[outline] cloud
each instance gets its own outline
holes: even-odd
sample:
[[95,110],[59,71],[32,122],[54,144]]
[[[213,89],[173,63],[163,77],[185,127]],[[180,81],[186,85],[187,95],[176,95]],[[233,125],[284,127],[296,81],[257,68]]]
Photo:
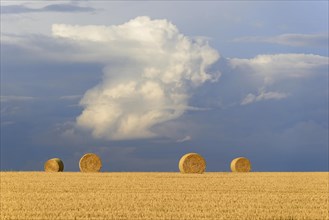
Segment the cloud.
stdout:
[[266,92],[265,90],[261,90],[257,95],[250,93],[242,100],[240,104],[243,105],[251,104],[251,103],[268,100],[275,99],[273,100],[278,100],[286,98],[288,96],[286,93],[274,92]]
[[268,85],[278,81],[283,80],[290,78],[301,78],[308,77],[315,74],[320,74],[326,71],[328,67],[329,58],[322,56],[310,54],[271,54],[267,55],[259,55],[254,58],[248,59],[243,59],[237,58],[229,59],[230,66],[234,69],[239,70],[246,73],[254,75],[259,78],[263,79],[264,83]]
[[32,101],[36,99],[36,97],[26,96],[0,96],[0,102],[5,102],[20,101]]
[[186,136],[182,138],[177,140],[176,142],[180,143],[184,142],[189,141],[192,139],[191,136]]
[[152,131],[152,127],[177,118],[190,108],[188,102],[195,88],[207,81],[215,81],[220,77],[220,72],[209,72],[209,67],[219,59],[219,53],[209,46],[206,39],[198,38],[190,38],[180,33],[176,26],[166,20],[152,20],[148,17],[138,17],[124,24],[116,26],[75,26],[63,24],[54,24],[52,28],[53,35],[59,38],[64,39],[80,46],[81,50],[88,51],[89,58],[105,63],[103,81],[86,92],[80,102],[84,109],[81,115],[77,117],[77,126],[91,131],[95,138],[118,139],[150,138],[160,135]]
[[52,4],[39,8],[32,8],[22,5],[9,5],[1,6],[1,14],[18,14],[23,13],[42,12],[91,12],[95,11],[95,9],[90,7],[84,7],[75,5],[67,4]]
[[[300,141],[303,143],[299,145],[301,145],[311,151],[314,150],[314,145],[322,145],[323,149],[326,149],[328,152],[328,128],[327,124],[320,125],[322,124],[320,123],[316,123],[318,122],[308,119],[307,120],[298,122],[291,127],[286,128],[282,131],[281,138],[286,142],[296,142]],[[295,144],[296,148],[301,148],[302,146],[296,146]]]
[[325,33],[317,34],[294,34],[288,33],[270,37],[252,36],[247,37],[237,38],[232,41],[237,42],[260,42],[277,44],[290,46],[295,47],[327,47],[329,42],[328,33],[324,34]]
[[13,121],[1,121],[1,126],[9,126],[15,124],[15,122]]
[[68,95],[66,96],[62,96],[58,98],[61,100],[74,100],[79,99],[83,96],[81,95]]
[[[298,91],[299,85],[297,84],[309,78],[320,77],[326,76],[328,69],[328,57],[310,54],[270,54],[266,55],[259,55],[250,59],[242,59],[238,58],[228,59],[228,64],[236,76],[244,80],[240,86],[243,91],[251,91],[245,93],[239,105],[245,105],[268,100],[280,100],[295,95]],[[258,92],[253,92],[258,89]]]

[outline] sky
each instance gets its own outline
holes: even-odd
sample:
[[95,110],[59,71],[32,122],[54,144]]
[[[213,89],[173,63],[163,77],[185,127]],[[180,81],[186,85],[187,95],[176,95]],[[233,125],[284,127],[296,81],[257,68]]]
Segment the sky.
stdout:
[[247,157],[251,162],[253,171],[328,171],[328,1],[122,1],[1,1],[1,171],[42,171],[46,160],[56,157],[63,159],[65,171],[79,171],[79,159],[86,153],[93,152],[101,157],[103,164],[102,171],[109,172],[135,171],[178,172],[178,161],[185,153],[196,152],[205,158],[208,172],[230,172],[230,162],[237,157]]

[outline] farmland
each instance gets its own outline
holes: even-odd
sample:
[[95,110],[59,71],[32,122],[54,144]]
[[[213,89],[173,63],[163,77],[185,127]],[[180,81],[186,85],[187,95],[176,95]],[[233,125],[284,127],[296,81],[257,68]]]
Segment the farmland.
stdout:
[[163,219],[235,219],[275,219],[329,219],[328,214],[329,172],[309,172],[302,173],[276,172],[226,173],[222,172],[198,174],[164,173],[130,173],[126,172],[110,173],[106,172],[94,173],[66,172],[53,173],[39,172],[1,172],[1,219],[127,219],[131,220],[140,219],[150,220]]

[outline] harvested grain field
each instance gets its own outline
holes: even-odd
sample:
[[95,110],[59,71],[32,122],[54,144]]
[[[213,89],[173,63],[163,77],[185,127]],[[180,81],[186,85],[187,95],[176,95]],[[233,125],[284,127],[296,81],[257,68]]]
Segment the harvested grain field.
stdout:
[[193,174],[169,173],[90,173],[70,172],[58,173],[36,172],[1,172],[1,219],[127,219],[131,220],[140,219],[146,220],[167,219],[208,219],[250,219],[254,220],[259,219],[317,219],[321,220],[328,219],[328,186],[329,172],[317,173],[215,173]]

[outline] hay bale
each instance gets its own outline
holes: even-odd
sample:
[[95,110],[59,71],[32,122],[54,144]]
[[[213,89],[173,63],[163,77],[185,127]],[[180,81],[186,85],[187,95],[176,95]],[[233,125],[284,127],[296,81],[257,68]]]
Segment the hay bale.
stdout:
[[80,159],[79,163],[79,167],[81,172],[98,172],[100,171],[102,166],[102,162],[100,158],[100,157],[95,154],[91,153],[87,153]]
[[232,160],[230,167],[231,167],[232,172],[247,172],[251,171],[251,164],[249,160],[247,158],[243,157],[238,157],[240,158],[234,158],[236,159]]
[[197,173],[201,174],[205,171],[206,167],[206,163],[203,157],[200,155],[196,153],[190,153],[186,154],[180,159],[179,164],[179,169],[181,173]]
[[47,172],[62,172],[64,169],[64,164],[62,160],[58,158],[52,158],[45,162],[44,166],[44,170]]

